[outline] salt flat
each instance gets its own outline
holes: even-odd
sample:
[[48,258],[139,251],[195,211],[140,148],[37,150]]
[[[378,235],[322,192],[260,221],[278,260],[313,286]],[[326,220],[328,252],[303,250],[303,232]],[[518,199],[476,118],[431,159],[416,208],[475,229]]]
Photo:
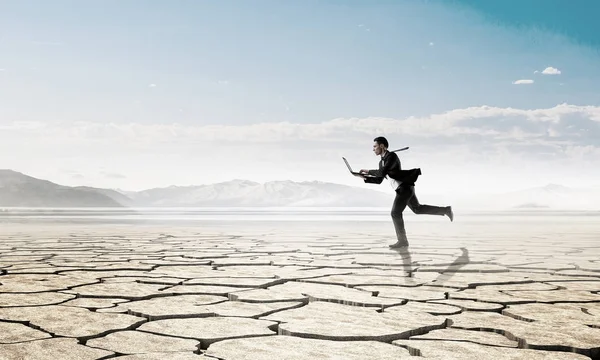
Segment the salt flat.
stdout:
[[24,221],[3,223],[0,234],[0,359],[273,359],[281,360],[304,359],[600,359],[600,222],[597,217],[550,217],[458,218],[452,223],[435,218],[425,221],[406,220],[411,246],[407,251],[390,250],[387,245],[394,242],[391,222],[372,221],[332,222],[254,222],[234,221],[186,223],[81,223]]

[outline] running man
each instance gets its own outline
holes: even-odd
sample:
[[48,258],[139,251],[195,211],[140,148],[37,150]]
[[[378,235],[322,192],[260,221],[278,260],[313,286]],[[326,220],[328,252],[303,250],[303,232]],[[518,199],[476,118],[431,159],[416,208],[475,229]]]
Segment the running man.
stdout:
[[373,150],[375,154],[381,156],[378,170],[372,170],[362,169],[359,173],[373,176],[369,177],[362,176],[365,183],[370,183],[381,184],[384,178],[388,178],[396,193],[395,199],[391,211],[391,215],[397,238],[397,242],[389,246],[392,248],[397,248],[408,247],[408,241],[406,233],[402,214],[407,205],[415,214],[423,214],[448,216],[451,222],[454,216],[451,205],[444,207],[420,204],[415,193],[414,184],[418,177],[421,173],[419,169],[402,170],[400,159],[396,153],[388,151],[388,140],[381,136],[374,139]]

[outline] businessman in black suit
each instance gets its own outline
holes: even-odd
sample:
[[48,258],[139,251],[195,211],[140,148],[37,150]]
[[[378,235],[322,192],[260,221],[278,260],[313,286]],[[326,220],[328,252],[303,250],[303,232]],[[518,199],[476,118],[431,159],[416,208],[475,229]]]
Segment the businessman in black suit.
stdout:
[[395,199],[392,207],[391,214],[397,238],[397,242],[389,246],[392,248],[400,248],[409,246],[406,233],[402,214],[407,205],[415,214],[425,214],[447,216],[452,222],[454,216],[451,206],[447,206],[443,207],[420,204],[415,193],[414,186],[417,179],[421,173],[420,169],[402,170],[400,159],[396,153],[388,151],[388,140],[384,137],[378,137],[374,139],[373,150],[376,155],[381,156],[378,169],[374,170],[361,169],[360,173],[371,177],[361,176],[365,183],[381,184],[384,178],[388,178],[396,193]]

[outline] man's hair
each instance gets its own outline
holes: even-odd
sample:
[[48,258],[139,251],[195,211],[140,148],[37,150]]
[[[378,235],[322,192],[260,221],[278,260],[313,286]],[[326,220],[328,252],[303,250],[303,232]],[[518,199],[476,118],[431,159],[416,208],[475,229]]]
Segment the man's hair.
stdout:
[[386,138],[382,136],[378,136],[380,137],[376,137],[373,141],[378,143],[379,144],[384,145],[385,148],[389,147],[389,144]]

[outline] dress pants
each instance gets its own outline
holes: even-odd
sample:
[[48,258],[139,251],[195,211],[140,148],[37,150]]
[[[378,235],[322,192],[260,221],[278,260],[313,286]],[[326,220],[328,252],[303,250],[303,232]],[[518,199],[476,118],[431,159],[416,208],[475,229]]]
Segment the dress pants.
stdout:
[[403,246],[408,246],[408,242],[402,214],[407,205],[415,214],[442,215],[440,216],[446,215],[448,211],[448,207],[444,207],[420,204],[416,195],[415,192],[414,186],[401,186],[396,189],[396,196],[391,211],[391,215],[398,241]]

